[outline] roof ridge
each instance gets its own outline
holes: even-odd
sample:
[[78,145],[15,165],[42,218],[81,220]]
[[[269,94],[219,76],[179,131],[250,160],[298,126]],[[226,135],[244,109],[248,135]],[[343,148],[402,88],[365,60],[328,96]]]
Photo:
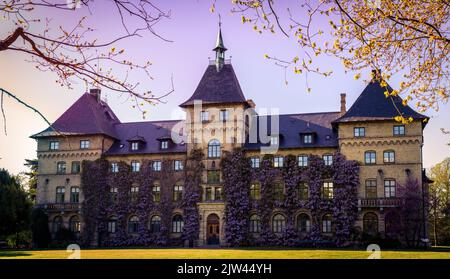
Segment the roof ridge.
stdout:
[[177,122],[184,121],[184,119],[180,119],[178,120],[154,120],[142,121],[138,121],[124,122],[118,123],[115,125],[120,124],[127,124],[144,123],[149,123],[166,122]]

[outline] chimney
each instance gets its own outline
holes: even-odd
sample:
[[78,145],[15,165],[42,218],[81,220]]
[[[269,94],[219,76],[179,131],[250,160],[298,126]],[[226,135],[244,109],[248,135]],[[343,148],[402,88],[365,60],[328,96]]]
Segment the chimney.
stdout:
[[101,89],[97,88],[92,88],[94,89],[90,89],[90,94],[96,98],[98,102],[100,102],[101,94]]
[[341,97],[340,100],[340,105],[341,103],[340,110],[341,114],[344,114],[346,111],[346,93],[341,93],[340,96]]

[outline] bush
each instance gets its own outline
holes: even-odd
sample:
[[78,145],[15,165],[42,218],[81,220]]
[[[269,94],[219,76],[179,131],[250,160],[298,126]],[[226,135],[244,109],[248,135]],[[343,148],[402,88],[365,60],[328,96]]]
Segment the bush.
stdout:
[[31,215],[31,228],[33,243],[34,247],[39,248],[47,248],[51,240],[51,237],[48,226],[48,215],[41,209],[35,209]]
[[7,236],[6,240],[9,248],[17,248],[21,249],[26,248],[31,248],[32,244],[32,235],[31,231],[27,230],[25,230],[15,234],[14,234]]

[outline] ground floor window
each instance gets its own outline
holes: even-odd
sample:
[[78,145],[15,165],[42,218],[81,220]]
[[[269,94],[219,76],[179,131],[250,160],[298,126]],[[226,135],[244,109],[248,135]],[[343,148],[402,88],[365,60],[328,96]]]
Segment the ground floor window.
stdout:
[[150,230],[153,234],[154,233],[160,232],[161,222],[161,217],[157,215],[156,215],[152,217],[150,221]]
[[332,218],[331,214],[327,214],[323,216],[322,221],[322,232],[325,233],[331,233],[332,231]]
[[255,214],[250,216],[250,224],[249,231],[252,233],[259,233],[261,230],[261,221],[259,216]]
[[78,216],[72,216],[69,222],[69,228],[71,232],[75,234],[79,234],[81,230],[81,224]]
[[284,231],[285,230],[285,226],[286,220],[284,216],[285,215],[279,214],[275,214],[272,221],[272,229],[274,233],[280,233]]
[[299,215],[297,221],[297,227],[299,232],[304,233],[309,233],[311,228],[311,223],[310,218],[307,214],[303,213]]
[[131,233],[138,233],[139,225],[139,218],[136,216],[131,216],[128,222],[128,232]]
[[175,215],[172,219],[172,232],[175,233],[181,233],[183,230],[184,224],[183,217],[180,215]]
[[371,212],[367,212],[363,217],[363,229],[364,233],[371,235],[376,235],[378,232],[378,217],[375,213]]

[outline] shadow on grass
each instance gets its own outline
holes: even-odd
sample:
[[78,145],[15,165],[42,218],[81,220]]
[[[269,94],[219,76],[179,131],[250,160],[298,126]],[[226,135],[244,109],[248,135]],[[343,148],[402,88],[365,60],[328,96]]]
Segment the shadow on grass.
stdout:
[[0,258],[16,257],[23,256],[30,256],[33,254],[29,253],[20,251],[0,251]]

